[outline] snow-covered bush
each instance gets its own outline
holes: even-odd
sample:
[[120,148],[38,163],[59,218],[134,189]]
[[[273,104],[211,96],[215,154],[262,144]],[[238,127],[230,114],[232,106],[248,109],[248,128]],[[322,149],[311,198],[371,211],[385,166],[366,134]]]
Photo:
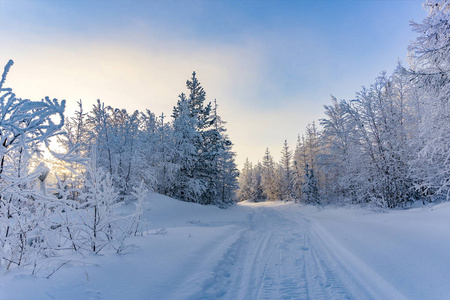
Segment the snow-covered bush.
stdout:
[[75,226],[78,232],[77,237],[77,243],[79,243],[79,248],[97,253],[101,251],[106,246],[110,245],[117,249],[121,247],[126,235],[122,229],[122,218],[115,214],[115,209],[123,203],[117,201],[118,195],[114,188],[112,178],[108,172],[104,172],[101,168],[96,168],[94,161],[88,168],[84,183],[86,188],[79,196],[79,203],[76,212],[80,222]]
[[65,101],[60,102],[46,98],[40,102],[17,98],[10,88],[4,87],[7,74],[14,62],[9,61],[4,70],[0,83],[0,268],[10,269],[15,266],[31,266],[33,274],[45,265],[52,264],[48,259],[67,251],[88,251],[98,253],[107,246],[119,251],[124,250],[124,241],[127,236],[137,233],[140,229],[140,218],[142,203],[147,191],[142,183],[134,193],[139,202],[136,213],[129,216],[119,216],[115,211],[119,204],[113,180],[111,174],[96,167],[94,159],[89,166],[79,152],[73,151],[67,154],[54,154],[63,160],[74,176],[67,176],[62,180],[56,175],[56,187],[49,186],[46,182],[50,170],[42,161],[42,148],[50,145],[50,138],[60,135],[64,120]]
[[64,122],[63,114],[65,106],[65,101],[50,100],[48,97],[41,101],[33,101],[26,99],[17,98],[10,88],[4,87],[7,75],[13,63],[11,59],[5,68],[0,81],[0,254],[0,265],[8,269],[15,265],[20,266],[36,263],[39,258],[52,255],[53,250],[49,243],[48,234],[51,230],[49,216],[52,212],[53,201],[52,197],[46,195],[44,182],[49,171],[41,164],[32,172],[33,167],[32,163],[41,157],[41,147],[48,144],[51,137],[59,134]]

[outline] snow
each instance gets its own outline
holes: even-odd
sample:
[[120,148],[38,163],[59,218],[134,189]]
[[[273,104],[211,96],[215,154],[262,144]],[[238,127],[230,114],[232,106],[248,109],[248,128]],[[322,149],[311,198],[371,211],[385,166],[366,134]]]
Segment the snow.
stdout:
[[450,228],[449,224],[450,210],[450,203],[444,203],[436,206],[394,211],[386,213],[371,213],[362,209],[328,209],[318,212],[313,212],[310,208],[306,214],[313,220],[318,232],[327,232],[323,237],[330,244],[336,244],[364,264],[366,268],[388,282],[409,299],[448,299],[450,295],[450,272],[448,268],[450,264]]
[[147,235],[128,238],[129,249],[123,254],[105,251],[104,255],[68,256],[61,261],[67,263],[48,279],[42,276],[32,276],[19,269],[0,273],[0,299],[251,299],[448,299],[450,295],[450,270],[450,227],[448,223],[450,215],[450,203],[405,210],[393,210],[386,213],[374,212],[365,208],[321,208],[281,202],[241,203],[228,209],[183,202],[153,193],[145,202],[143,218],[147,225]]

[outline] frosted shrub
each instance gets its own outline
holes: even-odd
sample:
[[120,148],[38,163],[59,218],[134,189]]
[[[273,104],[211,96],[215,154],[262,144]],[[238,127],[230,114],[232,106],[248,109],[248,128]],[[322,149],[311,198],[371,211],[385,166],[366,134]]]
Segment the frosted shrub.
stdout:
[[[43,144],[48,145],[50,138],[59,134],[64,122],[63,114],[65,106],[65,101],[60,102],[46,98],[41,101],[33,101],[26,99],[17,98],[10,88],[5,88],[4,84],[8,73],[13,63],[11,59],[5,67],[0,82],[0,204],[0,265],[8,269],[13,266],[36,265],[39,259],[51,256],[54,254],[49,242],[50,222],[48,221],[52,212],[52,197],[48,197],[45,193],[44,182],[48,171],[43,164],[31,172],[31,162],[40,158],[41,147]],[[40,180],[41,191],[37,184]]]

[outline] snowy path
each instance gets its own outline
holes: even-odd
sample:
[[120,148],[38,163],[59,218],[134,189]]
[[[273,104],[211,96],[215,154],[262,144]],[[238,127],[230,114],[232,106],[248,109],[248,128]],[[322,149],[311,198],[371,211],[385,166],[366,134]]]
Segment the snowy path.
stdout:
[[112,251],[105,251],[104,255],[71,255],[60,260],[72,260],[47,280],[44,275],[32,276],[25,270],[17,269],[0,273],[0,300],[55,299],[147,299],[163,300],[186,299],[228,299],[232,300],[279,299],[450,299],[450,255],[450,202],[437,206],[385,213],[377,213],[361,208],[331,208],[320,209],[310,206],[302,207],[297,204],[276,202],[260,203],[242,203],[225,210],[215,207],[183,202],[155,194],[148,199],[143,217],[148,223],[149,235],[130,238],[127,243],[131,246],[125,255],[116,254]]
[[[249,228],[243,232],[239,239],[230,247],[215,269],[214,278],[206,281],[202,287],[204,292],[202,299],[215,299],[219,298],[228,299],[400,299],[404,297],[354,258],[349,255],[339,258],[329,242],[320,234],[327,234],[314,225],[300,213],[271,207],[255,207],[249,218]],[[353,273],[356,269],[359,279]]]

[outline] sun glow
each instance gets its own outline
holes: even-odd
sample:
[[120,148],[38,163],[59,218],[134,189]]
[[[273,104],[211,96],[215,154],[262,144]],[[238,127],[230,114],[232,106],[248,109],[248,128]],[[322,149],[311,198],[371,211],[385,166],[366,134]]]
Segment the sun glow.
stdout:
[[36,164],[37,165],[40,163],[44,163],[50,170],[47,181],[56,182],[56,175],[60,178],[62,177],[66,178],[70,176],[71,172],[68,167],[68,163],[54,156],[51,152],[62,155],[66,153],[65,149],[62,147],[58,141],[53,141],[50,143],[48,148],[44,146],[41,147],[41,157]]

